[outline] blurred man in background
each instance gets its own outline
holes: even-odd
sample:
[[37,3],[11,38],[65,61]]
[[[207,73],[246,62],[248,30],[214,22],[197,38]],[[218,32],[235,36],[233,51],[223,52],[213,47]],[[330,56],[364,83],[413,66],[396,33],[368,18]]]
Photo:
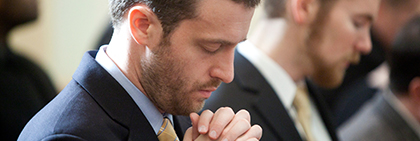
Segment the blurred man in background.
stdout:
[[390,69],[390,88],[375,96],[372,102],[363,107],[356,115],[343,125],[344,126],[340,131],[341,138],[346,141],[368,141],[372,140],[385,141],[420,141],[420,39],[420,17],[417,17],[407,24],[401,31],[395,39],[393,46],[389,50],[389,55],[387,59]]
[[7,38],[8,35],[13,28],[19,25],[33,21],[37,18],[38,14],[37,7],[37,0],[0,0],[0,97],[0,126],[2,127],[0,135],[3,140],[16,140],[20,132],[33,115],[52,99],[56,95],[56,91],[52,83],[49,78],[43,70],[33,62],[22,56],[14,53],[8,43]]
[[295,140],[325,141],[330,140],[338,140],[335,132],[336,128],[332,123],[331,114],[322,96],[305,83],[305,79],[309,79],[325,87],[336,87],[340,85],[349,64],[358,63],[361,54],[368,54],[371,49],[371,43],[369,30],[378,12],[379,0],[266,0],[265,2],[268,18],[261,20],[250,40],[239,44],[235,57],[235,78],[231,84],[222,84],[204,106],[213,110],[221,106],[231,106],[235,111],[244,108],[250,111],[253,123],[257,123],[263,127],[264,131],[262,139],[268,141],[282,140],[286,141]]

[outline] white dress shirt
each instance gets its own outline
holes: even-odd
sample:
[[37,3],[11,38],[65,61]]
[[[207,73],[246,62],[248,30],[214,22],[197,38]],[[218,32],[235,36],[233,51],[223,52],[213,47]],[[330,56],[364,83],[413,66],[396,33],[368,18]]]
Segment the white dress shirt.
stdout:
[[[303,128],[297,119],[296,110],[293,105],[293,102],[297,88],[296,84],[286,71],[272,59],[256,47],[252,43],[248,41],[244,41],[238,45],[238,52],[244,56],[248,60],[252,63],[267,81],[274,90],[280,100],[285,108],[286,108],[289,115],[295,122],[295,126],[302,137],[306,137]],[[322,120],[321,117],[312,100],[311,101],[311,118],[312,128],[311,130],[314,136],[317,141],[325,141],[332,140],[330,136],[325,125]]]

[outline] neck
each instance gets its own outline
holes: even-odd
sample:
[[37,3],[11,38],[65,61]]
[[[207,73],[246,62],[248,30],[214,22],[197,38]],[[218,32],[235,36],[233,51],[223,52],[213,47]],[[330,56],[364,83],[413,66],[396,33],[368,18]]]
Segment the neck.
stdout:
[[[107,48],[106,52],[109,57],[117,66],[126,77],[143,93],[147,96],[140,82],[141,76],[140,72],[141,72],[141,65],[140,59],[142,55],[143,57],[145,53],[145,47],[138,47],[135,41],[134,42],[132,38],[131,37],[129,32],[128,34],[126,30],[119,30],[121,31],[116,31],[114,32],[111,40],[108,47]],[[123,28],[125,27],[120,27]]]
[[275,19],[264,19],[258,23],[254,36],[250,36],[249,40],[266,54],[284,69],[295,82],[302,81],[306,76],[310,74],[308,66],[310,66],[307,60],[307,54],[305,54],[306,49],[305,45],[305,41],[304,34],[305,30],[286,20],[282,18]]
[[[142,76],[141,71],[142,73],[142,66],[141,64],[144,59],[147,63],[148,54],[149,56],[151,52],[147,46],[141,45],[136,42],[131,35],[129,28],[127,24],[122,24],[120,28],[115,30],[112,37],[108,47],[107,48],[106,52],[109,57],[117,66],[120,70],[129,80],[132,83],[148,98],[150,98],[144,89],[141,83]],[[162,113],[166,113],[161,109],[152,101],[157,109]]]

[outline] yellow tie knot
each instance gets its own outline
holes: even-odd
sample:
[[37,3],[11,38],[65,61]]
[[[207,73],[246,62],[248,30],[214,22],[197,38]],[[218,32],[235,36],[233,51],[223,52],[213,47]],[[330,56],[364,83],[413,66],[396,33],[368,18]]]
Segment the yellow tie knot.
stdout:
[[160,141],[179,141],[179,140],[171,123],[169,119],[165,117],[163,120],[163,123],[157,135],[159,140]]

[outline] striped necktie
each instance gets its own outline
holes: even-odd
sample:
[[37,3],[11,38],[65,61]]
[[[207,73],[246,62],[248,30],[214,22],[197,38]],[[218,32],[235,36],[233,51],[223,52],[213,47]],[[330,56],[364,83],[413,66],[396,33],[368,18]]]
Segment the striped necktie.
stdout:
[[179,140],[172,125],[170,120],[166,117],[163,119],[163,123],[157,135],[159,140],[160,141],[179,141]]

